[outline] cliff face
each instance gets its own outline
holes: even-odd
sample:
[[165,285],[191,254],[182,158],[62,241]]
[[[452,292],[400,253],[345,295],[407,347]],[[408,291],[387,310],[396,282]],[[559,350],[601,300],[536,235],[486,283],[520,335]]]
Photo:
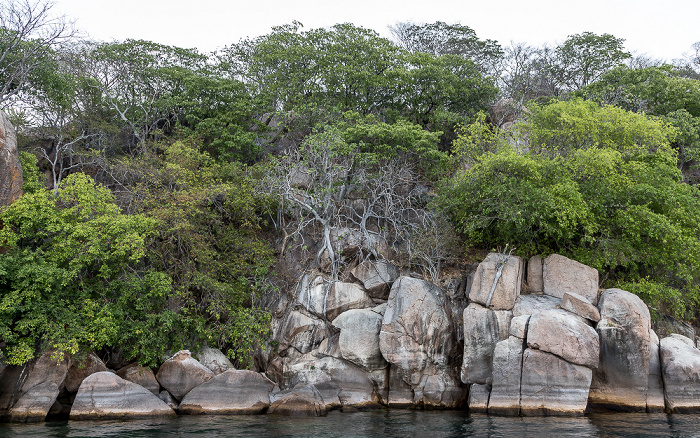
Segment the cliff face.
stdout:
[[19,160],[15,131],[9,120],[4,113],[0,110],[0,206],[8,205],[15,201],[22,193],[23,178],[22,177],[22,171]]

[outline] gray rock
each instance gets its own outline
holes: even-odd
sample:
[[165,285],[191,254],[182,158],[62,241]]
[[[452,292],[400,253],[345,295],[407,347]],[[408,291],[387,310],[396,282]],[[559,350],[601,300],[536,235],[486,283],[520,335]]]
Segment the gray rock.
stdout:
[[646,411],[652,413],[654,412],[659,413],[664,412],[665,407],[664,394],[663,378],[662,378],[659,343],[659,339],[655,332],[651,329],[650,334],[650,354],[649,373],[647,395],[647,402]]
[[175,411],[179,410],[179,405],[177,401],[165,390],[163,390],[158,393],[157,397],[169,406],[169,407]]
[[527,342],[528,347],[551,353],[571,363],[597,369],[599,362],[600,348],[598,333],[578,316],[559,309],[542,312],[532,316],[528,325]]
[[117,373],[118,376],[126,380],[137,384],[151,391],[154,395],[158,395],[160,392],[160,386],[153,372],[150,368],[139,366],[138,364],[134,363],[120,369]]
[[535,255],[528,260],[527,269],[527,283],[528,289],[530,293],[541,293],[543,290],[543,261],[539,256]]
[[279,342],[279,350],[280,354],[284,353],[287,349],[293,349],[302,354],[306,354],[319,347],[323,340],[329,337],[330,335],[327,325],[323,320],[305,313],[299,310],[293,310],[287,314],[286,318],[283,320],[276,338]]
[[404,380],[400,369],[395,365],[391,365],[389,371],[389,380],[388,403],[388,407],[404,408],[413,406],[413,401],[415,397],[413,389]]
[[[524,271],[523,259],[515,256],[507,256],[497,253],[490,253],[479,265],[473,279],[469,294],[470,301],[497,310],[511,310],[517,297],[520,295]],[[499,265],[503,265],[501,275],[494,285]]]
[[594,306],[584,297],[578,294],[571,292],[565,292],[560,304],[560,308],[567,311],[580,316],[596,323],[600,320],[600,314],[598,308]]
[[195,359],[191,357],[191,353],[187,350],[182,350],[163,363],[156,374],[156,379],[175,399],[180,400],[192,389],[206,382],[212,378],[214,374]]
[[371,298],[364,289],[353,283],[335,282],[332,286],[326,302],[326,315],[331,321],[342,313],[352,309],[362,309],[375,306]]
[[523,355],[523,365],[521,381],[521,414],[526,416],[541,415],[557,415],[576,416],[583,415],[586,407],[592,375],[592,371],[585,366],[571,364],[552,354],[528,348]]
[[677,336],[662,338],[660,344],[660,353],[662,373],[665,391],[665,401],[668,411],[672,413],[690,413],[700,412],[700,351],[694,347],[689,339],[686,341]]
[[286,394],[274,401],[270,406],[267,414],[274,414],[292,416],[312,417],[325,416],[327,413],[326,405],[321,394],[314,385],[305,385]]
[[513,416],[519,415],[520,411],[520,391],[524,341],[520,338],[510,336],[508,339],[498,342],[495,348],[493,358],[493,382],[488,407],[488,412],[492,414],[497,414]]
[[600,366],[594,374],[590,397],[591,404],[613,409],[641,412],[646,411],[650,356],[650,316],[647,306],[635,295],[619,289],[607,289],[601,295],[599,306],[601,318],[596,327],[601,345]]
[[471,384],[469,392],[468,403],[469,411],[472,413],[487,413],[488,409],[490,392],[489,385],[481,384]]
[[200,363],[211,371],[216,375],[220,374],[226,371],[236,369],[223,352],[215,348],[205,347],[195,354]]
[[64,383],[66,391],[73,393],[77,392],[83,380],[90,375],[98,372],[107,371],[107,368],[101,359],[91,352],[81,359],[83,360],[73,362],[67,373]]
[[560,299],[546,295],[522,295],[518,297],[513,308],[513,316],[516,317],[524,315],[533,315],[546,310],[557,309],[562,299]]
[[372,298],[387,299],[389,294],[390,288],[393,282],[398,278],[400,273],[398,268],[394,265],[384,260],[372,261],[367,260],[353,269],[351,272],[352,276],[363,284],[365,289]]
[[597,270],[580,263],[557,254],[552,254],[544,260],[543,267],[543,291],[545,294],[559,298],[563,298],[564,293],[569,292],[577,293],[583,296],[594,305],[598,303],[598,291],[599,275]]
[[463,315],[464,337],[464,351],[461,372],[461,381],[466,384],[475,383],[483,384],[490,383],[493,354],[496,344],[500,341],[508,338],[510,326],[511,311],[494,311],[472,302],[465,310]]
[[531,315],[520,315],[522,316],[512,317],[509,332],[509,336],[514,336],[521,339],[525,339],[527,335],[527,328]]
[[309,274],[305,274],[298,286],[296,303],[301,305],[309,312],[318,317],[325,318],[326,306],[326,299],[329,292],[330,285],[327,279],[320,275],[313,276]]
[[342,358],[370,371],[387,368],[388,364],[382,355],[379,344],[379,333],[381,329],[383,315],[370,309],[355,309],[344,312],[333,321],[333,325],[340,329],[339,346]]
[[19,160],[15,131],[9,120],[1,110],[0,113],[0,207],[9,205],[22,195],[22,191],[23,179],[21,166]]
[[262,374],[247,370],[229,370],[212,378],[206,382],[194,388],[185,395],[180,404],[180,412],[184,414],[261,414],[270,406],[270,393],[276,385]]
[[152,417],[166,417],[175,416],[175,412],[165,403],[146,389],[134,383],[127,381],[108,371],[93,374],[84,379],[77,394],[70,413],[70,420],[95,420]]

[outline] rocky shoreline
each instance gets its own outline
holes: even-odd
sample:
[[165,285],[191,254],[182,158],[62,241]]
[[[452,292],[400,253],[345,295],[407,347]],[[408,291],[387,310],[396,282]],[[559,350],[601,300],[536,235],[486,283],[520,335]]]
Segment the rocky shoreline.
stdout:
[[676,333],[660,340],[652,328],[648,307],[635,295],[619,289],[598,290],[598,271],[559,255],[527,260],[493,252],[471,273],[446,280],[441,287],[416,276],[400,275],[399,269],[385,261],[357,265],[345,282],[331,283],[324,274],[306,274],[292,296],[282,296],[274,310],[273,343],[257,355],[261,372],[235,369],[219,350],[208,348],[194,354],[182,350],[166,360],[157,371],[131,364],[112,370],[95,354],[56,363],[49,351],[23,367],[7,366],[0,369],[0,413],[3,421],[24,422],[54,418],[87,419],[117,419],[202,414],[267,414],[321,416],[334,409],[350,410],[383,408],[460,409],[499,415],[582,415],[592,410],[683,413],[700,411],[700,352],[692,339]]

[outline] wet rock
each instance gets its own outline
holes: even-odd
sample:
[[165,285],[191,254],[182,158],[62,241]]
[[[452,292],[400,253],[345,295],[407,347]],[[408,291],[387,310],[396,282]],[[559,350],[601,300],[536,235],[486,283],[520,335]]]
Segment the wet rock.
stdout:
[[523,355],[523,365],[521,383],[521,414],[526,416],[549,415],[557,415],[576,416],[583,415],[586,407],[592,375],[592,371],[588,368],[580,365],[571,364],[560,358],[549,353],[527,348]]
[[546,295],[522,295],[518,297],[513,308],[513,316],[516,317],[524,315],[533,315],[546,310],[557,309],[562,299],[560,299]]
[[468,403],[469,411],[472,413],[487,413],[488,409],[490,393],[489,385],[481,384],[471,384],[469,392]]
[[214,377],[189,391],[180,404],[180,412],[184,414],[261,414],[270,406],[270,393],[276,385],[262,374],[247,370],[228,370]]
[[267,414],[276,414],[280,415],[310,417],[324,416],[328,413],[323,398],[317,388],[313,385],[306,385],[300,388],[296,388],[291,392],[284,395],[272,403]]
[[389,294],[390,288],[392,284],[399,276],[399,269],[394,265],[383,260],[373,261],[367,260],[353,269],[351,272],[354,278],[363,283],[365,289],[372,298],[387,299]]
[[599,275],[597,270],[573,260],[557,254],[552,254],[544,260],[543,267],[543,291],[545,294],[559,298],[563,298],[564,293],[569,292],[576,293],[584,297],[594,305],[598,303],[598,289]]
[[91,352],[86,355],[82,360],[74,360],[67,373],[64,383],[65,389],[72,394],[77,392],[83,380],[90,375],[98,372],[107,371],[107,368],[101,359]]
[[335,282],[332,286],[326,304],[326,315],[331,321],[344,312],[353,309],[362,309],[375,306],[371,298],[364,289],[353,283]]
[[223,352],[215,348],[203,347],[196,355],[200,363],[211,371],[216,375],[220,374],[226,371],[236,369]]
[[19,160],[15,131],[9,120],[4,113],[0,110],[0,206],[9,205],[21,196],[22,192],[23,179],[21,166]]
[[665,401],[667,409],[672,413],[690,413],[700,412],[700,351],[693,346],[691,340],[687,338],[683,339],[678,335],[660,339],[660,354],[662,373],[665,391]]
[[132,382],[127,381],[110,372],[98,372],[84,379],[77,394],[70,413],[70,420],[89,420],[122,419],[149,417],[164,417],[175,416],[175,412],[165,403],[146,389]]
[[492,366],[493,352],[498,342],[508,338],[510,326],[511,311],[494,311],[472,302],[465,310],[463,315],[464,337],[464,350],[461,371],[461,379],[464,384],[476,383],[483,384],[490,383]]
[[203,366],[200,362],[193,358],[188,350],[182,350],[163,363],[156,374],[156,379],[175,399],[180,400],[192,389],[210,380],[214,375],[210,370]]
[[136,362],[120,369],[117,373],[118,376],[126,380],[137,384],[147,389],[155,395],[160,394],[160,386],[153,372],[150,368],[139,366]]
[[619,289],[607,289],[601,295],[599,306],[601,318],[596,328],[600,338],[600,366],[594,374],[590,397],[592,404],[610,409],[643,412],[646,410],[650,355],[650,316],[647,306],[635,295]]
[[[523,260],[516,256],[507,256],[497,253],[490,253],[479,265],[473,279],[469,294],[470,301],[497,310],[511,310],[517,297],[520,295],[524,271]],[[496,280],[498,270],[502,264],[501,277]]]
[[340,329],[339,345],[342,358],[370,371],[387,368],[388,364],[382,355],[379,343],[379,334],[382,323],[383,315],[370,309],[353,309],[343,313],[333,321],[333,325]]
[[595,329],[586,324],[581,317],[558,309],[541,312],[532,316],[528,325],[527,342],[528,347],[551,353],[571,363],[596,369],[599,363],[600,348],[598,334]]
[[567,311],[580,316],[596,323],[600,320],[600,314],[598,308],[592,305],[587,299],[580,295],[570,292],[564,293],[564,294],[564,295],[560,304],[560,308]]

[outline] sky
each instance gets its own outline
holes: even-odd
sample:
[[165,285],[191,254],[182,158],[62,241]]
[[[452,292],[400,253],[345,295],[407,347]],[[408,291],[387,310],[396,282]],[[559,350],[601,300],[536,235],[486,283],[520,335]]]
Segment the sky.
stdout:
[[504,46],[514,42],[524,42],[534,45],[562,42],[570,35],[588,31],[598,34],[608,33],[625,40],[625,48],[633,53],[671,61],[688,53],[692,44],[700,40],[700,0],[404,0],[335,0],[245,0],[53,0],[53,11],[75,21],[77,29],[93,39],[107,41],[133,38],[208,52],[233,44],[246,37],[254,37],[268,33],[273,26],[299,21],[308,29],[331,26],[338,23],[348,22],[377,31],[381,36],[390,37],[388,26],[400,22],[430,23],[438,20],[450,23],[458,22],[474,29],[480,39],[494,39]]

